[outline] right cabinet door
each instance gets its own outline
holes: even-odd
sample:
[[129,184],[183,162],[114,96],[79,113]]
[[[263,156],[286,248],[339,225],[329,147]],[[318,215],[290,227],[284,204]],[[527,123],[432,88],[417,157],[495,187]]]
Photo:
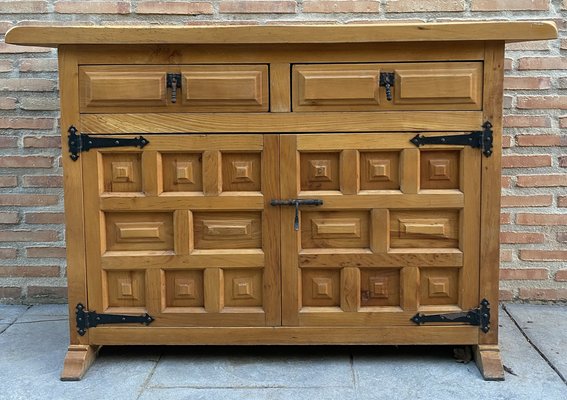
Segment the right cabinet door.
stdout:
[[[295,207],[283,207],[281,212],[282,268],[282,325],[307,326],[355,326],[414,325],[409,319],[418,312],[435,313],[456,312],[478,307],[480,214],[480,151],[469,147],[432,145],[417,148],[409,141],[416,133],[315,134],[282,135],[280,145],[281,193],[282,199],[314,199],[323,201],[322,205],[299,205],[299,226],[294,226]],[[427,136],[449,134],[438,132]]]

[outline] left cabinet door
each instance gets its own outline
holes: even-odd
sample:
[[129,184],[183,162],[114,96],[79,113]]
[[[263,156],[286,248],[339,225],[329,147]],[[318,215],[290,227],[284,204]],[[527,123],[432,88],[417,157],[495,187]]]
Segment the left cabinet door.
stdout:
[[[272,326],[280,324],[279,241],[279,209],[269,206],[270,199],[278,197],[278,135],[143,135],[150,143],[142,149],[123,147],[95,149],[80,154],[83,169],[87,256],[88,306],[91,311],[118,314],[139,314],[148,312],[155,320],[150,327],[139,326],[150,335],[152,327],[245,326]],[[93,329],[120,329],[120,325],[104,325]]]

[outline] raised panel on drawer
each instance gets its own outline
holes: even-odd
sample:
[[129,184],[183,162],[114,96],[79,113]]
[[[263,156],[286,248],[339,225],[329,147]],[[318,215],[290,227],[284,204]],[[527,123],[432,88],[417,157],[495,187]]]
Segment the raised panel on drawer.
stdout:
[[[372,64],[329,64],[293,65],[292,82],[293,111],[359,111],[402,110],[480,110],[482,95],[482,62],[437,62],[433,63],[394,63]],[[391,100],[387,100],[385,88],[380,86],[380,73],[394,73],[395,83],[391,88],[392,96]]]

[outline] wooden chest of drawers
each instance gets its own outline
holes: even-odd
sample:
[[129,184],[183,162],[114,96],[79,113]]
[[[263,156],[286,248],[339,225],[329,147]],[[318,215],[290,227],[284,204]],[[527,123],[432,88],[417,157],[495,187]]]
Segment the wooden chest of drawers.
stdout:
[[394,25],[141,28],[18,27],[7,33],[7,43],[59,46],[63,148],[72,154],[64,156],[71,343],[61,378],[79,380],[91,363],[100,344],[426,344],[474,345],[478,364],[486,379],[503,379],[497,337],[499,205],[502,83],[505,41],[554,38],[554,24],[533,22]]

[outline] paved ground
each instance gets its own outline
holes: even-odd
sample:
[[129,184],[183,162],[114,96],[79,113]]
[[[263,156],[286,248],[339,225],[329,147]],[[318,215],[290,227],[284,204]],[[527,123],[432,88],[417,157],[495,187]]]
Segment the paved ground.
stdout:
[[60,382],[59,375],[68,342],[65,305],[21,306],[0,306],[0,399],[121,399],[176,399],[247,399],[336,400],[361,399],[446,399],[521,400],[526,399],[567,400],[567,306],[508,305],[501,313],[501,347],[503,360],[508,370],[505,382],[484,382],[473,363],[463,364],[454,361],[451,347],[339,347],[105,347],[84,379],[79,382]]

